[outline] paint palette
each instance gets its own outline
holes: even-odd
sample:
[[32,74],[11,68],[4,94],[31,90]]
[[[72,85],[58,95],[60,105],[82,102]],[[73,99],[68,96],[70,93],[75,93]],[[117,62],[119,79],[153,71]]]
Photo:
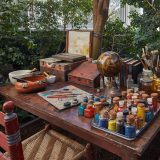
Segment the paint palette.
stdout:
[[[76,87],[72,85],[67,85],[69,86],[65,86],[65,87],[54,90],[50,90],[42,92],[39,92],[38,95],[47,101],[51,104],[57,109],[60,111],[68,108],[76,106],[82,102],[83,101],[83,97],[87,96],[88,98],[90,95],[91,94],[87,92]],[[76,101],[77,103],[74,102]]]

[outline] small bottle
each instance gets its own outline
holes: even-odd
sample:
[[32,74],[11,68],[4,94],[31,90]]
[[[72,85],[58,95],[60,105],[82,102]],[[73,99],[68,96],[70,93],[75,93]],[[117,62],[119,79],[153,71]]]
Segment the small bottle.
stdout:
[[124,124],[122,120],[117,120],[116,123],[116,131],[117,133],[124,134]]
[[103,128],[107,128],[107,119],[102,116],[100,116],[99,121],[99,127]]
[[129,89],[133,88],[134,84],[132,77],[132,75],[128,75],[127,84],[127,89]]
[[118,110],[119,106],[119,102],[120,98],[118,97],[114,97],[113,100],[113,108],[115,111],[116,113]]
[[102,102],[95,102],[94,105],[95,110],[95,114],[100,113],[100,112],[102,108],[103,107]]
[[108,123],[108,130],[115,132],[116,132],[116,120],[114,119],[115,120],[110,119]]
[[98,113],[96,114],[95,114],[94,118],[94,122],[98,125],[99,124],[100,114]]
[[127,122],[125,126],[125,136],[129,138],[135,138],[136,134],[136,127],[134,125],[135,121],[135,117],[132,115],[128,115],[127,118]]
[[123,110],[123,117],[125,123],[126,121],[127,115],[129,114],[129,110],[128,109],[124,109],[126,110]]
[[145,118],[145,105],[143,103],[139,103],[137,107],[137,117],[142,119],[143,121],[142,125],[144,126]]
[[84,111],[84,116],[87,118],[93,118],[94,116],[95,109],[91,106],[93,105],[88,104],[85,110]]
[[121,95],[122,93],[122,100],[126,100],[127,98],[127,91],[122,91]]
[[145,113],[146,111],[146,117],[145,118],[146,122],[150,122],[151,121],[153,117],[153,113],[151,112],[149,108],[146,108]]
[[139,98],[142,99],[142,94],[145,94],[147,92],[143,91],[139,91]]
[[124,101],[123,100],[119,101],[119,103],[118,112],[122,112],[124,109]]
[[79,116],[83,116],[84,115],[84,111],[86,107],[87,104],[84,102],[82,102],[80,106],[78,108],[78,114]]
[[153,102],[153,108],[154,112],[156,112],[158,108],[158,93],[152,93],[151,95]]
[[152,102],[153,102],[152,98],[147,98],[147,101],[148,107],[150,110],[150,111],[154,112],[154,108]]

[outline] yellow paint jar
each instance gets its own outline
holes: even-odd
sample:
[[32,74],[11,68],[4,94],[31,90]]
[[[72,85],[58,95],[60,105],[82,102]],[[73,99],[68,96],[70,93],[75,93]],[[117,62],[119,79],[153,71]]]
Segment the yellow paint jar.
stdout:
[[116,120],[109,120],[108,125],[108,130],[116,132]]
[[144,126],[145,118],[145,105],[143,103],[139,103],[137,107],[137,117],[143,120],[143,124]]

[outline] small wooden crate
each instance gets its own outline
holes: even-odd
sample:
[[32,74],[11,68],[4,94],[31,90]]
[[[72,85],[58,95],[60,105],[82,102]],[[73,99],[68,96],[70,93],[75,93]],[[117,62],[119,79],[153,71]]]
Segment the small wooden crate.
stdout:
[[87,62],[82,63],[82,64],[68,74],[68,80],[71,82],[86,86],[94,88],[96,88],[100,86],[100,74],[97,68],[97,65],[87,61]]
[[67,81],[67,74],[82,63],[83,62],[86,60],[82,60],[77,62],[65,62],[65,61],[54,58],[50,57],[52,58],[41,59],[40,62],[40,68],[41,72],[48,72],[48,73],[56,75],[57,82],[58,81],[63,81],[61,82]]

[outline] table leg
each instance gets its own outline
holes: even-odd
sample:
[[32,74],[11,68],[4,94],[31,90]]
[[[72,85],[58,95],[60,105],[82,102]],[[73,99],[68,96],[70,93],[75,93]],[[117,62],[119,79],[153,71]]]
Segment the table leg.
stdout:
[[89,142],[86,146],[86,150],[85,154],[86,160],[94,160],[94,155],[93,151],[92,146]]

